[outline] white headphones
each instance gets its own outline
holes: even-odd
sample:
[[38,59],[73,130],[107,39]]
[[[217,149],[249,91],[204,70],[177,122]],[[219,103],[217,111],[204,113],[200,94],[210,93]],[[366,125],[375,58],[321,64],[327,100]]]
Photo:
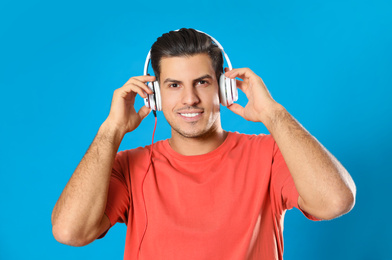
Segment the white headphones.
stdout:
[[[225,77],[222,73],[219,79],[219,93],[221,104],[224,106],[228,106],[232,104],[238,100],[238,91],[236,85],[236,80]],[[144,101],[145,106],[153,110],[158,111],[162,111],[162,106],[160,88],[158,81],[148,82],[147,85],[154,93],[150,95],[148,94]],[[228,65],[230,71],[232,70],[232,66],[230,61],[228,57],[220,43],[215,39],[209,35],[203,32],[196,30],[196,31],[204,34],[211,38],[212,41],[217,45],[224,55]],[[151,49],[147,56],[144,67],[143,75],[147,75],[148,65],[150,61],[151,57]]]

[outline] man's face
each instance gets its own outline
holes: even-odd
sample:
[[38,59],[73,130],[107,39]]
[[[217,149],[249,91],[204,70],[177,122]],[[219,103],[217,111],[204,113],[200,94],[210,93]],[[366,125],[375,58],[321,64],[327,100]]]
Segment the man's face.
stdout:
[[210,57],[206,54],[198,54],[191,56],[162,58],[161,62],[160,83],[162,102],[162,109],[166,119],[172,128],[172,133],[173,137],[178,134],[184,137],[192,138],[205,136],[221,128],[220,119],[220,107],[218,91],[219,87],[212,64]]

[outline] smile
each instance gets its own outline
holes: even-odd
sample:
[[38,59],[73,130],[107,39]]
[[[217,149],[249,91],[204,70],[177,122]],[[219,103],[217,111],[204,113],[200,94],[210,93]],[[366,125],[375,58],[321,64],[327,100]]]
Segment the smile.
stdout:
[[190,118],[195,117],[201,114],[202,113],[180,113],[180,115],[185,117]]

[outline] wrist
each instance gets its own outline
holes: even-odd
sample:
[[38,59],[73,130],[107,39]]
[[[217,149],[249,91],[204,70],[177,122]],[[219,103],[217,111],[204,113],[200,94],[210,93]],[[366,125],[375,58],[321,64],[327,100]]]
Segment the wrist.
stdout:
[[280,122],[282,117],[284,117],[285,113],[287,113],[286,109],[281,105],[280,104],[275,102],[275,103],[270,106],[269,107],[267,111],[261,115],[260,121],[265,125],[270,132],[271,132],[278,122]]
[[98,134],[103,137],[109,140],[114,144],[119,146],[123,138],[126,133],[122,128],[117,125],[112,123],[110,120],[106,119],[102,124],[99,129]]

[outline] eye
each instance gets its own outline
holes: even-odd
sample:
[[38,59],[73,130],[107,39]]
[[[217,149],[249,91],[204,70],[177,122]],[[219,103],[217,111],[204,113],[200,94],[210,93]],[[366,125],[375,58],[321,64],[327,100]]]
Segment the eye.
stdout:
[[207,85],[208,83],[208,81],[202,80],[201,79],[198,83],[198,85]]
[[175,83],[173,83],[168,86],[171,88],[175,88],[179,87],[179,84]]

